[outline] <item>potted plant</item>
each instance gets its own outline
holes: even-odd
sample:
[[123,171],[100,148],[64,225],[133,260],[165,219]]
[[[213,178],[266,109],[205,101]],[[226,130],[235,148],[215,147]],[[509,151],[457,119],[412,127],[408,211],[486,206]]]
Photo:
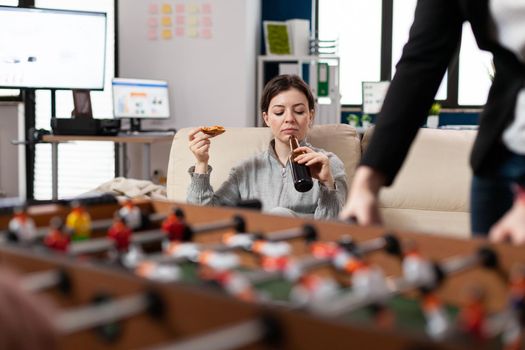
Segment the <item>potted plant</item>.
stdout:
[[365,128],[367,128],[371,126],[372,122],[372,117],[368,114],[363,114],[361,118],[362,127]]
[[358,127],[359,121],[359,116],[355,114],[350,114],[347,116],[347,120],[348,124],[356,128]]
[[437,128],[439,125],[439,115],[441,111],[441,104],[437,102],[434,102],[431,107],[428,114],[426,125],[429,128]]

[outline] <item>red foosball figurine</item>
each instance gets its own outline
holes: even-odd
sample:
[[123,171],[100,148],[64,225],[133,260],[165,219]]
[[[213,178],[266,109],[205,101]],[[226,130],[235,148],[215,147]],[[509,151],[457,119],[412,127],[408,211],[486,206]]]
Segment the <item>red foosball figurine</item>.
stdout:
[[44,244],[49,248],[58,251],[63,252],[67,252],[70,242],[70,235],[64,231],[64,225],[63,220],[59,217],[53,217],[50,222],[50,230],[44,239]]
[[525,319],[525,265],[516,262],[511,268],[510,272],[509,295],[509,300],[510,316],[506,323],[502,333],[503,349],[506,350],[516,350],[523,349],[524,339],[522,332],[522,325]]
[[167,217],[163,222],[161,228],[163,232],[165,232],[169,241],[180,241],[183,239],[183,235],[186,228],[185,216],[183,211],[181,209],[175,208]]
[[132,231],[126,224],[125,220],[120,216],[117,211],[114,216],[114,220],[112,226],[108,230],[108,237],[114,241],[116,250],[120,253],[124,253],[128,251],[131,239]]
[[466,303],[459,315],[459,319],[461,327],[464,332],[473,336],[478,339],[485,339],[487,336],[485,328],[486,319],[487,315],[484,303],[485,301],[485,292],[478,286],[469,288]]
[[198,259],[200,266],[199,274],[202,279],[210,281],[213,281],[219,285],[228,293],[241,300],[248,301],[254,301],[256,296],[254,291],[249,281],[234,270],[239,267],[240,263],[239,256],[233,253],[225,252],[203,251],[205,252],[200,253]]
[[518,312],[524,312],[525,306],[525,265],[521,264],[516,264],[512,266],[510,273],[509,294],[511,307]]
[[273,242],[260,240],[253,243],[252,250],[255,253],[259,254],[261,257],[261,266],[263,270],[268,271],[284,271],[287,267],[290,260],[289,255],[291,251],[291,247],[289,243],[285,242]]
[[91,232],[91,218],[88,212],[86,211],[84,206],[78,201],[73,201],[71,204],[72,210],[68,215],[66,219],[66,227],[72,231],[72,240],[85,240],[90,238]]

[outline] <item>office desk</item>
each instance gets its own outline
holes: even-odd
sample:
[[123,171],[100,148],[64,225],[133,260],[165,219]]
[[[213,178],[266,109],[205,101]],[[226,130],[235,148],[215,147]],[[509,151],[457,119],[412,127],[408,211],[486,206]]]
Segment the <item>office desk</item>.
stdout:
[[52,147],[52,199],[54,200],[58,199],[58,144],[61,143],[75,141],[107,141],[116,143],[124,146],[129,143],[138,143],[143,144],[143,153],[142,170],[143,178],[150,179],[151,173],[151,144],[162,142],[172,142],[174,134],[164,133],[141,133],[139,134],[131,134],[112,136],[96,136],[74,135],[45,135],[42,140],[45,142],[51,143]]

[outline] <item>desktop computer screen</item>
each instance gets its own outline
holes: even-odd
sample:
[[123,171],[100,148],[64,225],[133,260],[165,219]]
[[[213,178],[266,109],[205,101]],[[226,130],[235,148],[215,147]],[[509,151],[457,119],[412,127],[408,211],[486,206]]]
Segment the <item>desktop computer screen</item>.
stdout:
[[114,78],[112,82],[113,102],[113,110],[115,118],[130,118],[132,131],[140,131],[140,121],[147,119],[166,119],[170,117],[168,82],[157,80]]

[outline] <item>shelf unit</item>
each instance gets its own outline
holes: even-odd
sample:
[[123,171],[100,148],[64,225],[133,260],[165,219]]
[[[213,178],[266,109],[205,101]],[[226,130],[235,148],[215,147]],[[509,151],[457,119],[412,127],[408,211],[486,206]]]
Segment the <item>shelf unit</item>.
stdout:
[[[315,122],[317,124],[325,124],[340,123],[341,114],[340,93],[340,79],[339,74],[340,60],[338,56],[312,56],[274,55],[270,56],[263,55],[258,56],[257,69],[257,101],[260,101],[264,85],[272,78],[280,73],[280,68],[284,68],[287,73],[295,73],[304,79],[310,86],[317,103],[317,108]],[[325,92],[324,96],[319,96],[319,76],[318,72],[321,72],[321,81],[328,79],[328,88]],[[258,107],[255,115],[257,115],[256,126],[263,126],[262,118]],[[286,67],[283,64],[291,64]],[[295,64],[296,69],[293,68]]]

